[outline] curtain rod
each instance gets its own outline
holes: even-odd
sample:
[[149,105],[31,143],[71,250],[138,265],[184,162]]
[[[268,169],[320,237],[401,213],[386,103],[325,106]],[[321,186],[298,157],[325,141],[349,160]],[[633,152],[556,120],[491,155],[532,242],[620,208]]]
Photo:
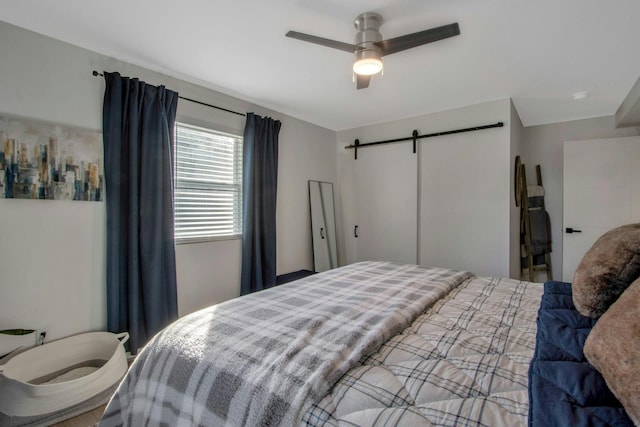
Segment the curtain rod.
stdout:
[[467,128],[445,131],[422,135],[418,135],[418,131],[414,130],[411,137],[399,138],[367,143],[360,143],[359,139],[355,139],[354,144],[345,146],[345,149],[355,149],[354,155],[357,160],[357,152],[358,148],[369,146],[391,143],[413,140],[413,153],[416,153],[416,140],[419,139],[440,136],[461,133],[500,127],[504,126],[503,122],[499,122],[492,124]]
[[[195,103],[212,108],[228,112],[234,114],[242,116],[245,116],[245,114],[231,110],[206,103],[196,100],[178,95],[179,98],[188,101]],[[95,70],[92,73],[92,75],[97,77],[98,76],[104,77],[104,75]]]

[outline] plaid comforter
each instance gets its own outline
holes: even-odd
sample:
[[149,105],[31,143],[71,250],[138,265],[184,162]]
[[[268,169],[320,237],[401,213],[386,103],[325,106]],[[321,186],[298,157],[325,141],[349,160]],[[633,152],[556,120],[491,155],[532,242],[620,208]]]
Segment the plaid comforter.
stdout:
[[332,390],[305,414],[303,420],[307,426],[341,427],[354,426],[406,426],[417,427],[440,426],[475,426],[508,427],[526,426],[528,413],[528,368],[535,347],[536,317],[543,288],[542,284],[495,278],[473,278],[462,284],[429,308],[401,333],[393,337],[374,353],[366,356],[339,380]]
[[302,417],[313,404],[322,398],[340,378],[363,358],[408,326],[426,309],[470,277],[470,273],[383,262],[364,262],[308,277],[301,280],[222,303],[181,318],[158,334],[140,353],[106,409],[101,426],[130,425],[209,425],[292,426],[300,423]]

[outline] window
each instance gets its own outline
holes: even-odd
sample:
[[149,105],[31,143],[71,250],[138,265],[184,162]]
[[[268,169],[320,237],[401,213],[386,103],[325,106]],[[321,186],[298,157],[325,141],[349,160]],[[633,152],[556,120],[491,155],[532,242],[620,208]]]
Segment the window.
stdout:
[[175,190],[175,235],[177,243],[183,243],[241,236],[242,207],[242,137],[180,123],[176,123]]

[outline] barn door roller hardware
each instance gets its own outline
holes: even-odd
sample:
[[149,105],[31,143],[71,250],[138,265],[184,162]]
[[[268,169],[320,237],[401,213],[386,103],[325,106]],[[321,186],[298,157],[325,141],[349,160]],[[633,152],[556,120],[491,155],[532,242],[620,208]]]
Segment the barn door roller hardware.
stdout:
[[427,138],[454,134],[481,130],[505,126],[503,122],[497,122],[497,123],[486,125],[454,130],[445,131],[422,135],[419,135],[417,130],[413,130],[411,137],[400,138],[366,143],[362,143],[356,138],[353,144],[345,146],[345,149],[354,149],[354,157],[357,161],[357,155],[358,149],[363,147],[377,145],[399,142],[413,140],[413,153],[416,154],[417,139]]

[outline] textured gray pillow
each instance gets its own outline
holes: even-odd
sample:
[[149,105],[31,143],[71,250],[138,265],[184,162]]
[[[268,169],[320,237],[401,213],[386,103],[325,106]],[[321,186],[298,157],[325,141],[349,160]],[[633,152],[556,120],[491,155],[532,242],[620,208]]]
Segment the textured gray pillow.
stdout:
[[583,315],[590,317],[599,318],[608,309],[634,280],[640,276],[640,224],[629,224],[611,230],[600,237],[583,257],[574,275],[572,286],[573,300],[577,310]]
[[640,279],[632,283],[617,300],[596,323],[585,342],[584,353],[587,359],[602,375],[609,388],[622,404],[629,416],[637,427],[640,423]]

